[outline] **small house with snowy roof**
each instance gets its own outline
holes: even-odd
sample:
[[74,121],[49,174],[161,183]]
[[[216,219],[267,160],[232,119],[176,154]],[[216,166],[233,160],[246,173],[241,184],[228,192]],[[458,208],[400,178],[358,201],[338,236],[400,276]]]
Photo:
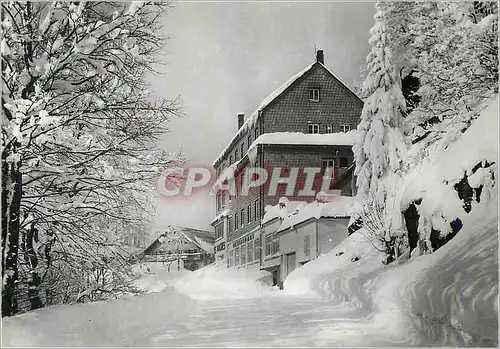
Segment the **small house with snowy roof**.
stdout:
[[162,262],[169,265],[174,261],[179,268],[183,268],[194,271],[213,262],[214,260],[214,236],[212,232],[180,226],[168,226],[157,239],[156,239],[142,252],[141,256],[143,261],[154,262]]
[[[314,61],[292,77],[263,100],[256,110],[245,119],[244,112],[237,115],[237,131],[213,164],[220,183],[226,183],[225,173],[232,173],[236,189],[233,195],[226,190],[220,190],[215,194],[216,206],[215,218],[211,223],[215,230],[217,258],[226,260],[229,266],[245,266],[261,260],[261,250],[265,245],[258,234],[265,207],[277,205],[280,197],[286,196],[292,201],[313,201],[320,190],[327,191],[336,190],[347,196],[355,194],[352,145],[358,140],[356,130],[364,103],[354,92],[325,66],[323,50],[318,50]],[[260,168],[268,172],[267,181],[258,187],[249,188],[248,193],[244,188],[244,175],[249,168]],[[273,177],[279,177],[275,192],[270,187]],[[324,186],[325,173],[333,173],[332,179]],[[309,182],[307,168],[315,171],[312,175],[313,181]],[[312,190],[304,189],[312,183]],[[256,177],[265,176],[257,172]]]
[[354,202],[354,197],[331,195],[325,195],[320,199],[318,194],[319,200],[297,206],[292,210],[288,210],[287,215],[283,219],[275,234],[278,239],[280,267],[279,274],[279,283],[282,284],[286,278],[293,270],[322,255],[330,251],[347,237],[348,224],[350,219],[351,209]]

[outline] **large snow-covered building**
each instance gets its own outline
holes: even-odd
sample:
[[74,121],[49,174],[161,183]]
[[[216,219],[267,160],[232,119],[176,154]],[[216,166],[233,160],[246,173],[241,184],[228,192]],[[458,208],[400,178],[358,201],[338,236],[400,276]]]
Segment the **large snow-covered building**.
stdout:
[[[356,129],[364,103],[352,90],[325,67],[323,51],[318,49],[314,62],[295,75],[267,97],[251,115],[245,119],[244,113],[238,114],[238,130],[217,159],[212,163],[218,177],[229,170],[234,171],[236,194],[232,195],[227,191],[219,191],[216,196],[216,209],[215,218],[211,223],[215,230],[215,250],[216,260],[226,259],[229,265],[237,265],[246,266],[260,263],[261,249],[260,228],[265,206],[278,204],[280,198],[285,196],[292,201],[314,201],[317,191],[326,190],[322,185],[322,178],[327,169],[333,171],[334,177],[326,189],[340,191],[341,195],[354,195],[355,191],[353,176],[353,159],[352,146],[356,140]],[[269,179],[264,185],[249,189],[247,194],[243,188],[245,172],[249,167],[267,169]],[[320,171],[315,174],[313,184],[314,192],[302,190],[309,184],[307,180],[307,168],[314,168]],[[271,176],[280,178],[274,192],[270,191]],[[293,177],[295,188],[290,192],[290,183]],[[257,178],[263,174],[257,173]]]

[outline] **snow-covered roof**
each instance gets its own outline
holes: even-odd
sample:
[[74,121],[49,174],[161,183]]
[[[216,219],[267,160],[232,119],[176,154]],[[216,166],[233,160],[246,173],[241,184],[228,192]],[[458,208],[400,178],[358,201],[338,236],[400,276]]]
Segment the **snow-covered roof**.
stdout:
[[302,205],[306,203],[305,201],[287,201],[285,207],[281,208],[279,204],[272,206],[268,204],[265,208],[265,213],[262,219],[261,223],[264,224],[276,218],[284,218],[288,216],[289,212],[294,211],[297,207]]
[[261,135],[253,142],[249,148],[249,152],[259,144],[278,144],[301,145],[347,145],[351,146],[355,144],[357,140],[358,134],[357,130],[352,130],[348,132],[344,132],[325,134],[312,134],[297,132],[286,132],[266,133]]
[[213,232],[185,227],[178,227],[183,235],[184,235],[189,239],[191,239],[195,241],[202,241],[213,244],[215,239],[214,234]]
[[210,224],[212,224],[220,220],[221,218],[229,216],[231,212],[229,209],[227,209],[223,211],[212,220]]
[[307,66],[302,70],[297,73],[270,94],[264,99],[256,110],[247,118],[242,126],[232,138],[229,142],[216,160],[211,164],[215,167],[219,163],[229,150],[235,141],[250,128],[255,124],[258,119],[260,112],[272,102],[296,81],[312,69],[317,64],[321,66],[351,92],[359,98],[355,92],[345,83],[341,80],[335,75],[323,64],[317,61]]
[[350,216],[351,212],[351,208],[355,201],[354,197],[342,196],[335,196],[330,195],[329,202],[323,203],[316,201],[303,204],[288,212],[289,213],[284,219],[278,231],[282,231],[313,218],[319,219],[323,217],[336,218],[346,218]]
[[[337,145],[342,145],[353,146],[356,142],[359,133],[355,130],[350,130],[352,131],[327,134],[308,134],[297,132],[287,132],[265,133],[258,137],[249,147],[246,153],[238,160],[226,167],[217,180],[214,186],[219,186],[223,180],[234,178],[233,177],[240,163],[245,160],[247,154],[251,163],[254,163],[257,153],[257,145],[262,144],[271,145],[269,144],[294,145],[326,145],[330,146]],[[222,217],[217,216],[211,223],[213,223]]]
[[[185,227],[177,226],[168,226],[167,230],[168,229],[173,228],[178,232],[187,240],[200,248],[208,253],[213,253],[213,247],[215,238],[213,232],[197,229]],[[155,240],[145,249],[143,253],[147,254],[157,249],[160,245],[164,243],[165,235],[167,233],[163,233]]]

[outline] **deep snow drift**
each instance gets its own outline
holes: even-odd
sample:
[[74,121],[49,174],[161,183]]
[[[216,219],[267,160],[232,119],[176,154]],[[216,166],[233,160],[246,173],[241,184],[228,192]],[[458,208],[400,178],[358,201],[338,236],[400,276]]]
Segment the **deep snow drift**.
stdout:
[[186,274],[190,273],[190,271],[183,269],[178,270],[177,261],[173,261],[169,267],[167,263],[159,262],[152,262],[136,264],[133,268],[134,272],[140,276],[135,281],[134,285],[138,288],[147,293],[156,292],[161,292],[169,286],[173,285],[176,279],[178,279]]
[[239,299],[268,296],[272,293],[279,290],[271,287],[272,279],[270,273],[261,270],[257,267],[253,268],[227,268],[221,263],[217,263],[203,268],[185,275],[174,282],[173,286],[181,293],[188,295],[191,298],[198,300],[216,300]]

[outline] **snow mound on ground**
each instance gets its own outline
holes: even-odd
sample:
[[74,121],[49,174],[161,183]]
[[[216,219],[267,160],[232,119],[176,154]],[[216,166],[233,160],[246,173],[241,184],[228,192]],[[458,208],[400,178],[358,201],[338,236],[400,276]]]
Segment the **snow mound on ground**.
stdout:
[[221,263],[208,266],[186,275],[179,279],[174,283],[174,287],[180,292],[196,300],[225,299],[240,299],[247,298],[262,297],[278,290],[270,286],[272,278],[269,272],[262,271],[257,268],[227,268]]
[[284,290],[286,294],[293,295],[312,295],[329,300],[338,299],[350,299],[350,292],[346,290],[341,291],[341,279],[345,278],[352,279],[364,273],[384,267],[381,262],[383,257],[382,253],[374,247],[373,242],[366,237],[364,229],[360,229],[345,239],[330,252],[294,270],[287,278],[284,283]]
[[2,347],[126,347],[135,346],[138,337],[149,335],[150,331],[165,322],[166,317],[168,321],[177,322],[182,321],[187,314],[194,309],[196,302],[170,288],[164,292],[147,294],[104,302],[55,306],[51,306],[11,317],[2,317]]
[[179,279],[187,273],[191,273],[191,271],[184,269],[178,271],[177,262],[175,261],[170,265],[170,272],[167,264],[160,262],[153,262],[137,264],[133,266],[133,271],[139,276],[137,280],[136,279],[133,285],[147,293],[156,292],[160,292],[164,290],[177,279]]

